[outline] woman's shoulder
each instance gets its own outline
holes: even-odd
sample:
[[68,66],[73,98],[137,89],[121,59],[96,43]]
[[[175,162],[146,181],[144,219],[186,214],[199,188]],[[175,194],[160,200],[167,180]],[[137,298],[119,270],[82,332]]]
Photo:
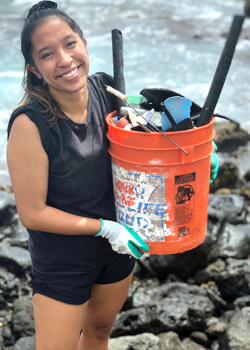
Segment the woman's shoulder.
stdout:
[[16,119],[20,120],[18,123],[22,122],[20,121],[22,119],[25,123],[26,121],[26,125],[30,123],[30,121],[36,124],[38,128],[41,123],[43,118],[40,118],[41,108],[38,103],[34,102],[31,102],[26,104],[18,106],[14,109],[10,117],[7,129],[8,137],[12,126]]
[[91,99],[94,104],[96,110],[97,103],[98,101],[98,104],[102,110],[102,114],[103,114],[110,113],[109,112],[114,110],[114,95],[110,94],[106,89],[106,85],[112,86],[113,88],[114,84],[114,80],[112,76],[106,73],[102,72],[98,72],[88,77],[88,84],[90,95],[91,95]]
[[38,102],[34,101],[30,101],[30,102],[25,104],[19,105],[13,109],[10,119],[13,118],[14,118],[22,114],[27,114],[28,117],[31,118],[40,113],[41,111],[41,106]]
[[114,80],[112,76],[104,72],[97,72],[93,74],[88,76],[88,81],[93,84],[96,83],[104,85],[108,85],[113,86],[114,82]]
[[50,129],[48,122],[38,103],[34,102],[30,102],[30,103],[22,105],[15,108],[10,117],[7,128],[7,139],[9,139],[11,130],[13,129],[13,125],[15,125],[15,133],[24,135],[28,135],[32,134],[36,136],[39,135],[44,148],[49,157],[51,153],[51,143],[52,145]]
[[8,128],[8,139],[10,135],[10,130],[12,134],[13,132],[15,136],[19,134],[22,135],[38,134],[37,133],[37,128],[33,121],[30,119],[26,113],[20,113],[19,112],[18,117],[13,120],[11,126],[9,123]]

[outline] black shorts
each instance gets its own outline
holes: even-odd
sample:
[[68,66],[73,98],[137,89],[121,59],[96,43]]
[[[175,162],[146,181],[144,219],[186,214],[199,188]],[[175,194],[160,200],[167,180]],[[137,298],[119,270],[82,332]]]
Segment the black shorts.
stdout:
[[114,253],[105,263],[103,262],[92,270],[87,272],[66,274],[64,273],[56,274],[58,273],[52,273],[49,275],[39,274],[39,272],[33,270],[32,277],[32,282],[33,294],[38,293],[56,300],[69,304],[80,305],[86,302],[90,297],[93,284],[108,284],[120,281],[128,277],[133,270],[135,262],[135,259],[129,255]]

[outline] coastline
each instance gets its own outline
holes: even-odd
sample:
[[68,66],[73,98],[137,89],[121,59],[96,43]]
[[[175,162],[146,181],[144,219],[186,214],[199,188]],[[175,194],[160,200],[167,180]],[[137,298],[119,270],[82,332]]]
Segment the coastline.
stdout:
[[[234,350],[238,348],[250,348],[248,330],[250,319],[250,262],[249,258],[250,248],[250,167],[246,161],[250,156],[250,133],[230,122],[215,123],[216,136],[215,141],[218,147],[219,170],[218,177],[210,187],[207,234],[204,242],[197,248],[180,254],[164,255],[145,255],[137,262],[134,273],[134,279],[126,303],[117,318],[110,341],[109,350],[128,350],[132,348],[143,350],[178,350],[205,350]],[[10,183],[5,178],[5,184],[0,186],[0,335],[0,349],[6,350],[35,349],[34,328],[31,288],[31,264],[28,249],[28,235],[19,220]]]

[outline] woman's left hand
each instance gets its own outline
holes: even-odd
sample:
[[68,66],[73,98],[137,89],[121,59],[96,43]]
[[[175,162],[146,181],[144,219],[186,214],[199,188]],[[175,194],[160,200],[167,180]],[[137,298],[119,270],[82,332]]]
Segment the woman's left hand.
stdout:
[[218,164],[218,158],[216,153],[217,149],[217,146],[214,141],[212,141],[213,145],[214,145],[215,149],[211,156],[211,163],[210,180],[210,184],[212,183],[217,176],[219,167]]

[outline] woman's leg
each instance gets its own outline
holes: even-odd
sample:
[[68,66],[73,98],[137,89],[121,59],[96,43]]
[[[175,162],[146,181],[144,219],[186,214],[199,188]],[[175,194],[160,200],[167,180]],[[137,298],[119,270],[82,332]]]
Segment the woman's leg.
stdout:
[[76,350],[78,342],[85,310],[86,310],[88,302],[81,305],[72,305],[57,301],[40,294],[35,293],[33,297],[34,307],[34,314],[36,334],[36,350]]
[[121,281],[110,284],[95,284],[92,290],[92,294],[87,306],[84,316],[84,320],[82,324],[82,328],[83,332],[80,338],[77,350],[108,350],[108,340],[114,324],[116,316],[122,307],[126,299],[132,279],[132,272],[128,277]]

